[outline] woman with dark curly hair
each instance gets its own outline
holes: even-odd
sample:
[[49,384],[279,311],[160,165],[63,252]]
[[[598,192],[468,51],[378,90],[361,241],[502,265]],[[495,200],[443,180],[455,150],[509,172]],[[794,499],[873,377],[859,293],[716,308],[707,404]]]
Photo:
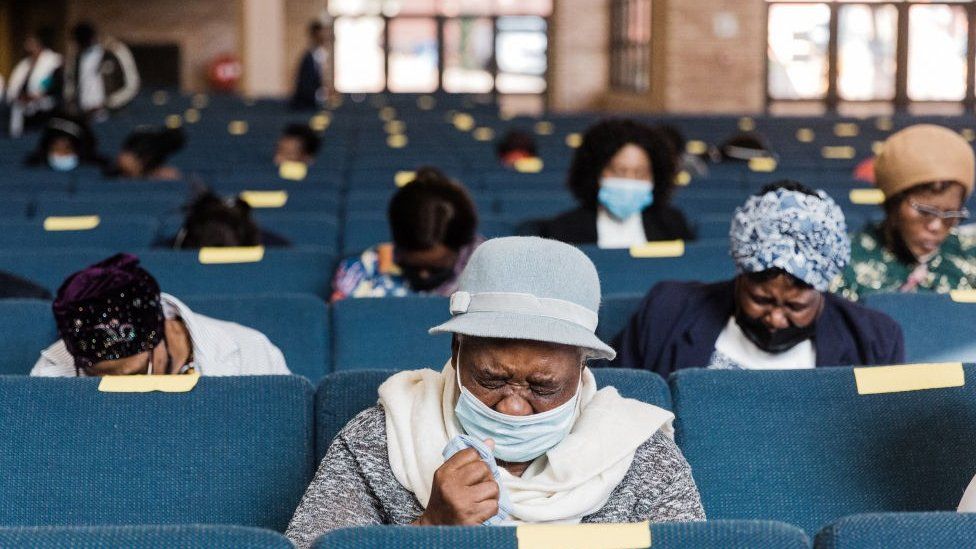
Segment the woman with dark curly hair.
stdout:
[[587,131],[572,163],[567,183],[580,206],[540,224],[540,236],[575,244],[597,244],[602,248],[624,248],[650,241],[682,239],[689,240],[695,237],[682,212],[669,204],[675,173],[674,158],[667,139],[649,127],[629,119],[609,119],[596,124]]

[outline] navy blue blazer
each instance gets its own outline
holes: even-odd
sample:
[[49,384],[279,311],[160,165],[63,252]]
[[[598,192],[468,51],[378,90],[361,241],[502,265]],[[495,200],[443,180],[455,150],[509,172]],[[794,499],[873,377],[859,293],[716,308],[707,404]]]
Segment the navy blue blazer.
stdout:
[[[652,288],[622,333],[617,336],[613,345],[619,354],[611,366],[651,370],[665,377],[677,370],[692,367],[704,367],[709,364],[718,337],[734,312],[734,280],[709,284],[694,282],[661,282]],[[837,296],[827,293],[824,308],[817,320],[813,342],[816,353],[816,367],[899,364],[904,362],[904,342],[900,326],[888,316]]]

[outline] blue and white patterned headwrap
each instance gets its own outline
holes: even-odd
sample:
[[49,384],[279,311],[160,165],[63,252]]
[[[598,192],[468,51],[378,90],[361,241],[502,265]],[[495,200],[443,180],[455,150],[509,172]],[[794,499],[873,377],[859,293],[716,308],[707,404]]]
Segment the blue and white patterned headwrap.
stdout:
[[844,268],[850,260],[851,247],[843,211],[824,191],[817,191],[818,197],[785,189],[778,189],[760,196],[751,196],[744,206],[736,209],[730,229],[730,250],[738,273],[757,273],[778,267],[821,292],[827,290],[831,282]]

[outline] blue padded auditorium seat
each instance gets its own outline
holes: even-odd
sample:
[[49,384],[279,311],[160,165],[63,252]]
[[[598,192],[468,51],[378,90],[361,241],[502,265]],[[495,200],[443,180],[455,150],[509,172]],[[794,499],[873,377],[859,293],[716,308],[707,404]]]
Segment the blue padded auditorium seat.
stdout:
[[48,289],[54,294],[61,285],[68,275],[111,256],[116,252],[109,248],[92,247],[88,248],[21,250],[6,250],[0,249],[0,270],[6,271],[28,279]]
[[94,192],[72,195],[45,193],[38,195],[35,213],[36,218],[42,220],[49,216],[76,216],[99,215],[109,217],[140,215],[157,219],[168,214],[179,212],[183,204],[188,200],[188,196],[181,191],[146,191],[144,192],[114,193]]
[[333,333],[334,367],[336,371],[354,369],[396,369],[441,368],[451,355],[451,336],[446,334],[428,335],[429,328],[441,324],[450,318],[448,299],[441,297],[409,296],[400,298],[350,298],[334,303],[331,308]]
[[890,548],[907,549],[956,548],[973,547],[976,542],[976,513],[932,512],[930,513],[885,513],[856,515],[843,518],[827,526],[816,535],[814,547],[818,549],[883,549]]
[[728,242],[710,242],[687,243],[682,257],[642,259],[631,258],[629,250],[606,250],[590,245],[579,247],[587,254],[597,267],[601,283],[601,290],[604,295],[618,293],[646,293],[655,283],[667,280],[696,280],[706,282],[714,282],[734,277],[734,267],[728,251]]
[[627,325],[630,319],[636,311],[645,294],[635,293],[628,294],[617,294],[605,296],[600,306],[599,315],[599,322],[596,333],[599,338],[606,342],[611,342]]
[[203,377],[189,393],[99,393],[97,379],[0,377],[0,424],[4,425],[4,436],[0,438],[0,490],[5,504],[0,505],[0,526],[125,525],[148,524],[232,524],[284,530],[313,473],[313,388],[305,379],[295,376],[250,376],[242,377]]
[[150,246],[157,232],[158,222],[150,216],[126,216],[124,217],[102,217],[96,226],[90,229],[74,230],[46,230],[44,219],[17,221],[0,221],[0,249],[27,249],[97,247],[108,247],[120,250],[136,250]]
[[[235,322],[262,332],[273,343],[281,350],[292,373],[306,377],[314,383],[331,371],[331,345],[329,327],[329,317],[326,305],[318,296],[307,294],[267,294],[217,297],[211,296],[189,296],[183,300],[193,311],[222,320]],[[4,304],[0,301],[0,312]]]
[[232,547],[238,549],[290,549],[294,546],[282,534],[265,529],[223,525],[190,525],[158,526],[151,526],[49,527],[30,527],[0,528],[0,547],[7,549],[62,549],[75,548],[124,549],[152,549],[163,547],[186,549],[222,549]]
[[[317,460],[321,460],[335,435],[358,413],[376,404],[378,387],[390,376],[398,371],[387,369],[337,372],[325,377],[319,385],[316,395],[316,438]],[[640,400],[667,409],[671,409],[671,400],[666,383],[661,377],[653,373],[640,370],[608,369],[592,369],[599,387],[614,386],[622,396]]]
[[976,362],[976,304],[955,302],[947,295],[926,293],[922,294],[876,294],[867,296],[862,300],[870,307],[884,312],[901,324],[905,340],[906,361],[915,362],[961,361]]
[[[744,371],[689,369],[676,372],[670,380],[676,416],[676,441],[690,464],[710,519],[774,519],[797,525],[811,533],[845,515],[867,512],[954,510],[976,470],[976,386],[970,383],[963,387],[859,396],[852,368],[820,368],[813,370],[781,371]],[[971,380],[976,374],[976,367],[965,365],[964,374]]]
[[[519,545],[515,527],[428,527],[420,528],[408,526],[370,526],[335,530],[320,537],[312,547],[319,549],[444,549],[459,547],[490,547],[500,549],[516,549]],[[765,549],[808,549],[810,539],[796,527],[781,523],[765,521],[709,521],[701,522],[652,524],[650,528],[653,549],[755,549],[761,547]]]
[[[344,255],[357,254],[368,248],[377,244],[391,241],[389,222],[384,214],[357,214],[346,218],[343,230],[344,236],[342,250]],[[479,218],[478,233],[487,238],[492,238],[513,235],[514,229],[512,224],[499,218]]]
[[0,332],[4,333],[0,341],[0,375],[27,375],[40,356],[40,352],[54,342],[58,337],[50,302],[41,300],[0,300]]

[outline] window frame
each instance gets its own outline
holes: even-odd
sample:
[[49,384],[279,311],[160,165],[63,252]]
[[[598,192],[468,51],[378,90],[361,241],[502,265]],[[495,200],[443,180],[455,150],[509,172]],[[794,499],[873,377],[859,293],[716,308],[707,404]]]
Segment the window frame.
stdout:
[[[630,93],[648,93],[651,88],[651,72],[652,58],[651,54],[653,27],[652,29],[653,5],[652,0],[610,0],[610,88],[614,91]],[[637,40],[629,38],[627,26],[632,12],[640,12],[639,4],[645,4],[648,16],[643,23],[647,25],[646,37]],[[637,52],[636,61],[632,56]],[[640,76],[644,77],[642,82]]]

